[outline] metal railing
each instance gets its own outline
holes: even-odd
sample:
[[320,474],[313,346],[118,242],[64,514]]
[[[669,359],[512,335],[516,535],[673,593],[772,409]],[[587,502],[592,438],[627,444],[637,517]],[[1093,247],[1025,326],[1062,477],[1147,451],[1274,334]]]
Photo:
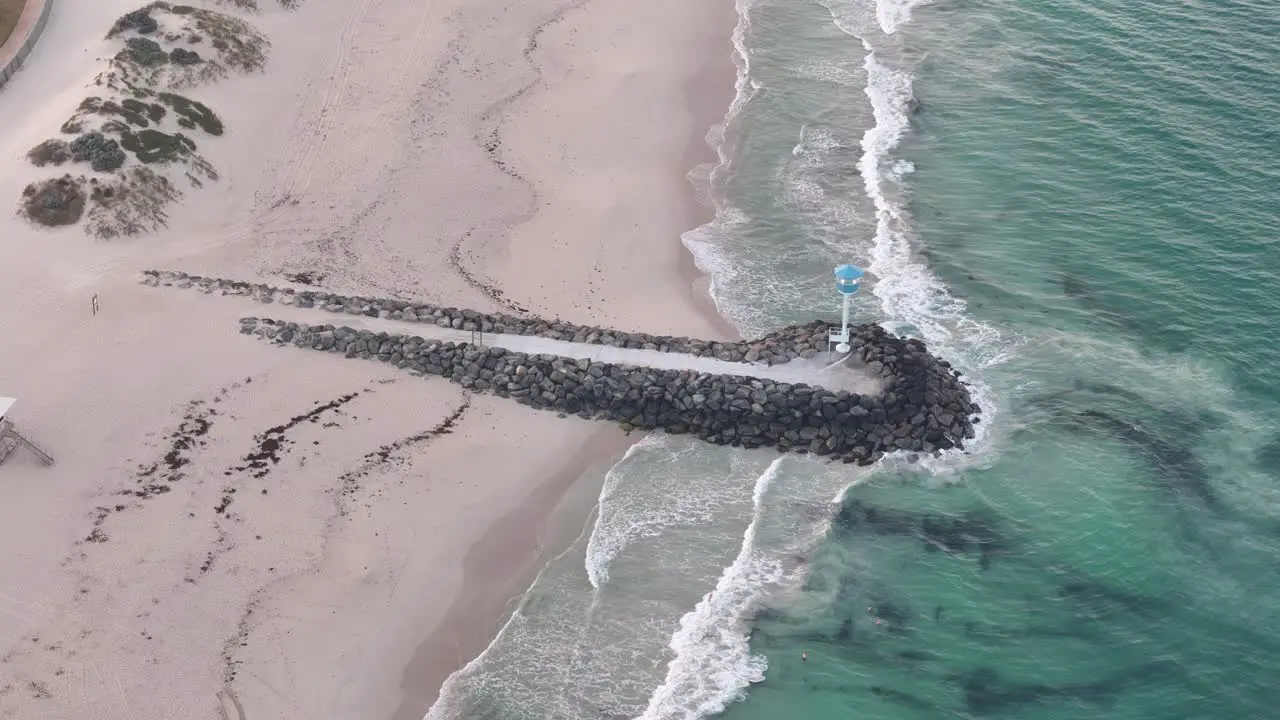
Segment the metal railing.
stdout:
[[54,465],[54,459],[35,443],[18,432],[11,421],[3,420],[0,424],[0,464],[20,446],[25,446],[46,466]]

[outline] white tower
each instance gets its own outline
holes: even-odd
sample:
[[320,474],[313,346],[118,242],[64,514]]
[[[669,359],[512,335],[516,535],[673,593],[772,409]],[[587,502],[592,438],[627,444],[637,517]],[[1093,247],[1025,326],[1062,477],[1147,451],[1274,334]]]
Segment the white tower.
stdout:
[[849,345],[849,315],[851,299],[860,287],[860,279],[865,273],[860,269],[848,263],[835,268],[834,272],[836,288],[842,299],[842,318],[840,327],[838,332],[834,331],[829,334],[829,343],[835,344],[838,353],[848,353],[851,349]]

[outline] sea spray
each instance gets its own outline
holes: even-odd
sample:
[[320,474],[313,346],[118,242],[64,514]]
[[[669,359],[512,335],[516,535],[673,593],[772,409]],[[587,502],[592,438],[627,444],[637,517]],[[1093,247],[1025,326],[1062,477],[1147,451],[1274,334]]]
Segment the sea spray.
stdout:
[[874,125],[865,132],[862,142],[863,154],[858,164],[868,197],[875,207],[876,225],[870,270],[879,278],[872,290],[891,319],[916,329],[931,341],[950,339],[951,334],[942,318],[953,318],[963,311],[963,303],[952,297],[939,280],[919,261],[914,259],[907,232],[905,210],[891,200],[886,188],[893,180],[889,171],[893,164],[890,154],[907,132],[910,123],[909,104],[912,96],[911,77],[907,72],[890,68],[881,63],[871,45],[864,40],[867,83],[865,91],[873,111]]
[[[867,237],[875,224],[867,219],[871,213],[855,184],[847,178],[855,177],[856,167],[849,161],[854,152],[860,152],[855,136],[846,129],[819,123],[801,127],[799,142],[792,148],[792,158],[780,172],[784,180],[780,201],[790,213],[810,219],[809,239],[823,244],[814,254],[829,258],[833,262],[847,262],[861,254],[850,252],[850,238]],[[874,303],[855,302],[852,309],[854,322],[874,322],[880,319]]]
[[912,13],[916,8],[929,4],[930,0],[818,0],[819,4],[826,7],[842,30],[852,35],[863,37],[873,31],[892,36],[911,19]]
[[894,34],[900,26],[909,21],[913,10],[918,7],[927,4],[928,0],[876,0],[876,17],[881,30],[886,34]]
[[710,128],[706,138],[712,149],[716,151],[719,162],[716,167],[719,173],[713,171],[712,176],[713,181],[726,172],[732,167],[734,159],[733,146],[730,133],[735,123],[760,87],[752,78],[751,71],[750,55],[746,45],[746,39],[751,27],[750,12],[755,0],[736,0],[735,5],[738,19],[731,36],[731,41],[734,48],[733,57],[736,69],[735,84],[735,95],[721,123]]

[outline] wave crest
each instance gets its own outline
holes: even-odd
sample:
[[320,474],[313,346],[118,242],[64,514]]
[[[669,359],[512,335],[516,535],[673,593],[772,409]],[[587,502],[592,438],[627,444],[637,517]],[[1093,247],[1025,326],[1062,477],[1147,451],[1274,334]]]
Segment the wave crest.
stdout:
[[637,720],[692,720],[722,711],[751,683],[763,680],[768,661],[761,655],[751,655],[749,647],[749,616],[763,589],[784,577],[781,563],[756,550],[756,538],[763,513],[764,496],[777,476],[784,456],[773,461],[754,484],[752,518],[744,533],[741,549],[736,559],[722,574],[714,590],[681,619],[679,628],[672,636],[670,647],[674,654],[665,681],[653,692],[647,709]]

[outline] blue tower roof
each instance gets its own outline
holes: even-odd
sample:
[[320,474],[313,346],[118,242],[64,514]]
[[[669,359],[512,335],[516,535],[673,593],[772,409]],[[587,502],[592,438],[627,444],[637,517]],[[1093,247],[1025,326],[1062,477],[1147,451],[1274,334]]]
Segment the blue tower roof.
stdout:
[[835,268],[834,272],[837,279],[842,280],[855,280],[862,277],[865,274],[864,271],[850,264],[845,264]]

